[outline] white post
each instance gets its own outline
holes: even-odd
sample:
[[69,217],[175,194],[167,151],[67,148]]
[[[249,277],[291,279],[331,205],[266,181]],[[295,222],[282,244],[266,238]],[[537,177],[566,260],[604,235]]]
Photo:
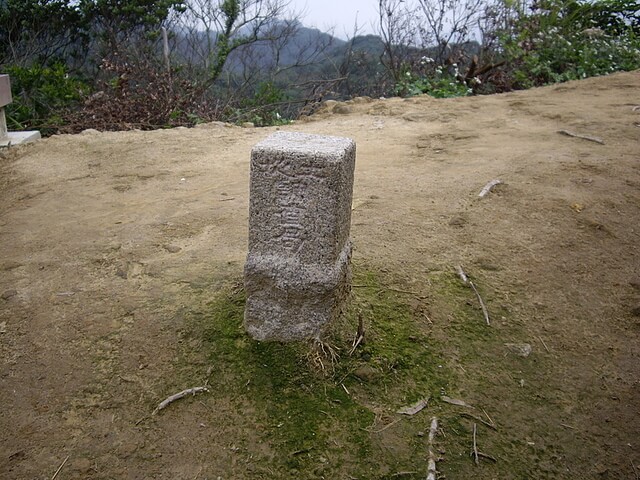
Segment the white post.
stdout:
[[36,131],[9,132],[7,128],[6,121],[5,106],[12,102],[10,79],[8,75],[0,75],[0,147],[20,144],[34,141],[41,138],[40,133]]
[[0,140],[2,140],[8,137],[8,133],[6,123],[6,119],[5,114],[4,107],[0,107]]
[[0,75],[0,141],[8,137],[8,133],[7,129],[5,112],[4,107],[12,102],[10,83],[9,76],[7,75]]

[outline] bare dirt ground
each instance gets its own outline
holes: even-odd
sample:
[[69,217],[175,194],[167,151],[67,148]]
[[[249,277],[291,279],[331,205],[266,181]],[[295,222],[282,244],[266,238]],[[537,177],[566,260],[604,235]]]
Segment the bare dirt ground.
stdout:
[[[499,430],[482,430],[481,449],[498,460],[474,465],[469,445],[457,452],[459,428],[444,422],[438,442],[440,478],[496,478],[639,479],[640,468],[640,103],[639,71],[503,95],[445,100],[423,98],[354,101],[325,107],[312,118],[280,129],[352,137],[358,148],[352,224],[355,267],[375,270],[398,289],[415,292],[427,303],[428,334],[446,346],[444,362],[456,374],[455,387],[447,393],[484,408]],[[0,477],[6,479],[51,478],[66,458],[57,478],[134,479],[367,478],[349,471],[349,461],[334,470],[290,473],[279,462],[248,397],[240,410],[222,393],[185,400],[162,415],[137,423],[168,395],[203,382],[176,374],[176,360],[186,348],[197,352],[201,345],[180,335],[192,310],[205,309],[208,301],[241,278],[247,240],[248,170],[251,147],[275,130],[209,124],[195,128],[145,132],[91,133],[56,136],[6,152],[0,162],[0,431]],[[486,346],[472,338],[473,351],[464,350],[464,342],[446,343],[457,332],[446,300],[433,285],[443,274],[455,282],[454,266],[460,264],[474,278],[492,314],[492,341]],[[370,478],[424,478],[409,462]],[[386,445],[384,438],[374,438],[373,457],[402,456],[402,445]],[[514,356],[503,343],[529,343],[533,349],[527,359]],[[496,177],[504,182],[483,199],[477,198],[482,186]],[[559,134],[559,129],[601,138],[605,145]],[[196,369],[215,375],[216,367],[196,355]],[[427,430],[430,413],[422,412],[414,420]]]

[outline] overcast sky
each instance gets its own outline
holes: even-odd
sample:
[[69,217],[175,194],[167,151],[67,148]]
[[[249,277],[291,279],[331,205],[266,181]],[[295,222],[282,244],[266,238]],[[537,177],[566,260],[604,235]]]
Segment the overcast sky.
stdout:
[[297,11],[304,10],[305,14],[302,22],[305,26],[314,27],[324,31],[334,27],[334,35],[341,38],[352,35],[356,16],[361,29],[360,34],[369,34],[374,33],[372,23],[376,23],[378,0],[291,0],[291,7]]

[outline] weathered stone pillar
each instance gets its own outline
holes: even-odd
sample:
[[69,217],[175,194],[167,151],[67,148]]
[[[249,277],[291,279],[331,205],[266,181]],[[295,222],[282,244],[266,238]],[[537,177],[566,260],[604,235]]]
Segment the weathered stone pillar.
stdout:
[[245,326],[250,335],[258,340],[272,340],[287,341],[318,337],[326,324],[339,315],[350,290],[351,276],[350,268],[351,246],[349,238],[355,158],[355,144],[351,139],[297,133],[277,132],[253,148],[251,158],[249,235],[249,251],[245,268],[245,285],[247,296],[245,315]]

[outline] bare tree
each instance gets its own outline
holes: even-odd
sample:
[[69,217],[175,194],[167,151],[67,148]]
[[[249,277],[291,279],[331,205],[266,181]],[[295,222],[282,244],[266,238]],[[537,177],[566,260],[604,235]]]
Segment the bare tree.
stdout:
[[218,108],[227,112],[226,116],[235,120],[256,118],[259,123],[266,117],[279,119],[281,115],[292,118],[302,105],[322,96],[327,86],[338,80],[324,78],[320,63],[325,60],[334,40],[330,34],[303,28],[300,22],[300,14],[289,9],[290,0],[187,0],[187,13],[175,18],[174,31],[176,46],[191,75],[199,85],[199,92],[203,97],[218,103]]
[[379,10],[378,33],[382,40],[384,50],[380,60],[396,82],[399,80],[411,55],[411,51],[415,51],[419,37],[420,26],[417,20],[418,9],[406,0],[379,0]]
[[379,0],[379,32],[384,44],[383,63],[397,84],[405,73],[419,77],[439,76],[443,71],[456,77],[458,81],[468,86],[475,86],[482,83],[478,77],[494,69],[503,63],[494,55],[499,44],[497,32],[504,31],[504,26],[513,23],[513,16],[531,0],[514,0],[508,3],[504,0]]
[[284,18],[288,12],[289,0],[188,0],[186,13],[176,17],[174,30],[187,41],[191,61],[200,61],[206,74],[202,82],[203,91],[208,89],[219,79],[232,52],[245,46],[271,40],[274,24]]
[[483,12],[485,1],[481,0],[417,0],[425,21],[423,28],[423,36],[437,46],[434,60],[438,64],[442,64],[458,53],[459,47],[470,40],[472,34],[477,31],[479,20]]

